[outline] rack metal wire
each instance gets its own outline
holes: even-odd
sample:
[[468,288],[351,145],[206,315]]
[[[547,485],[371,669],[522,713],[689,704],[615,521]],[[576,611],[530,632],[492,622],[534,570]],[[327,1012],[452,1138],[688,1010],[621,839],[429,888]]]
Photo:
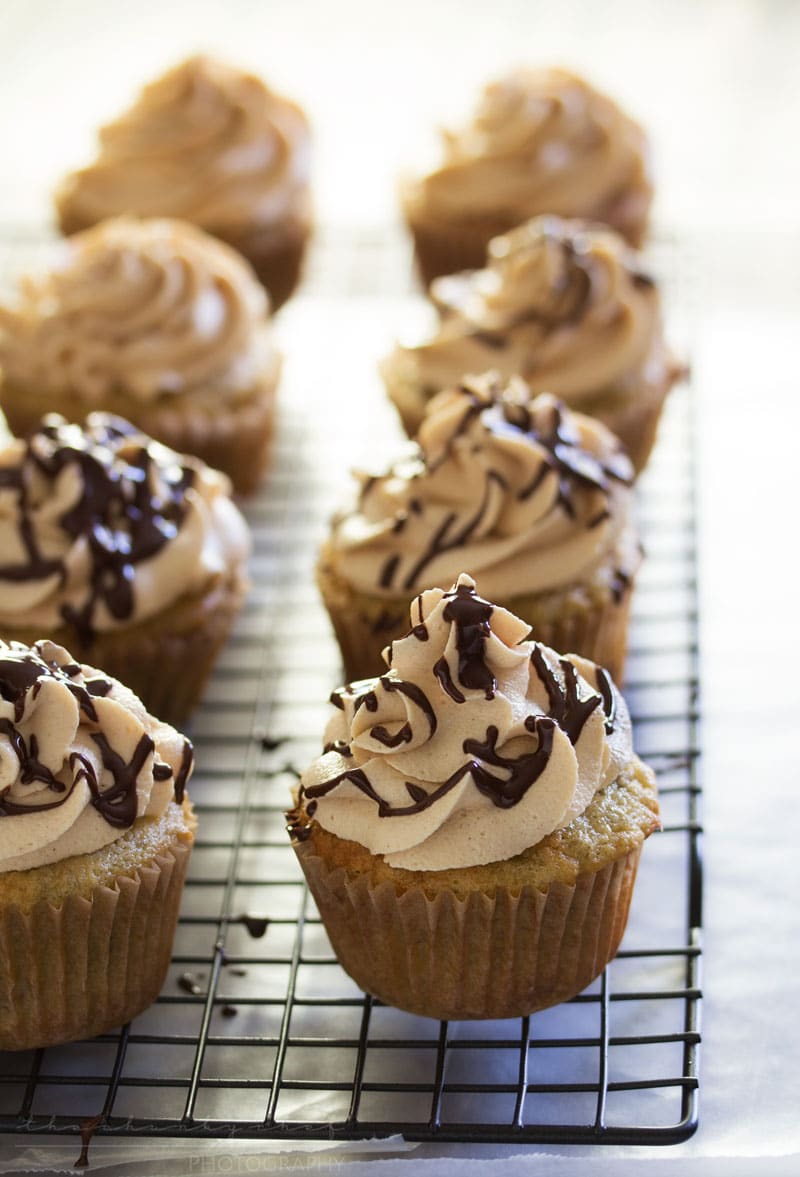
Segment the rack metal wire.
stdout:
[[[688,384],[673,393],[653,461],[638,486],[640,515],[648,556],[636,593],[626,689],[639,751],[658,772],[664,827],[645,847],[629,928],[618,956],[588,990],[563,1005],[514,1022],[440,1023],[394,1010],[361,993],[337,965],[285,834],[283,814],[297,769],[317,753],[330,688],[340,676],[335,648],[313,584],[313,556],[332,498],[331,485],[350,462],[353,438],[368,449],[382,423],[373,389],[345,404],[327,388],[342,325],[392,313],[388,302],[411,290],[407,250],[394,234],[359,234],[322,240],[302,298],[284,312],[287,352],[296,340],[297,370],[288,373],[274,467],[263,492],[246,510],[254,533],[253,592],[191,728],[198,759],[191,789],[200,824],[169,974],[158,1002],[127,1027],[89,1042],[0,1057],[0,1132],[30,1135],[214,1137],[346,1140],[402,1134],[408,1141],[668,1144],[684,1140],[697,1126],[701,939],[700,730],[692,402]],[[661,243],[655,259],[680,298],[680,268],[674,243]],[[9,269],[30,253],[31,240],[7,236],[3,253]]]

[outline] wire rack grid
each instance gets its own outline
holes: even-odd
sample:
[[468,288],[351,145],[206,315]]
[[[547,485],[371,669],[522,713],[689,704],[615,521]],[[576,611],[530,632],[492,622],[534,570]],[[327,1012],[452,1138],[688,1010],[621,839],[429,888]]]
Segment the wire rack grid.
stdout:
[[[336,961],[285,834],[283,815],[296,772],[318,752],[328,693],[341,676],[335,647],[313,583],[313,560],[324,523],[351,459],[375,452],[379,433],[393,446],[399,434],[377,393],[369,346],[349,399],[341,397],[341,376],[367,339],[377,355],[399,311],[413,313],[407,247],[396,235],[358,233],[321,240],[302,296],[285,310],[281,330],[288,359],[277,448],[267,486],[247,510],[254,537],[251,596],[191,727],[198,757],[191,792],[200,823],[169,973],[157,1004],[119,1032],[49,1050],[0,1055],[0,1133],[219,1138],[223,1137],[344,1140],[402,1134],[408,1141],[675,1144],[697,1127],[701,930],[699,702],[692,403],[688,384],[672,394],[654,459],[638,485],[639,515],[648,557],[636,591],[626,686],[638,750],[658,772],[664,828],[646,845],[628,930],[619,954],[590,988],[564,1005],[515,1021],[440,1023],[391,1009],[356,989]],[[684,301],[679,250],[663,240],[654,252],[671,298]],[[6,271],[16,269],[37,243],[20,235],[6,240]]]

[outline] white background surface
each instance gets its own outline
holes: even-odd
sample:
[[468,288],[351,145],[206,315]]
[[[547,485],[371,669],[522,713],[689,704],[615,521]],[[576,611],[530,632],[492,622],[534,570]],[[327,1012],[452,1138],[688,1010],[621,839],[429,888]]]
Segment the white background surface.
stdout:
[[[706,954],[701,1126],[692,1141],[666,1149],[615,1149],[530,1150],[517,1167],[504,1149],[424,1148],[385,1166],[387,1173],[439,1171],[452,1172],[454,1153],[483,1158],[488,1171],[558,1173],[639,1172],[645,1156],[648,1173],[716,1174],[711,1158],[741,1158],[719,1166],[727,1174],[800,1172],[800,974],[798,692],[796,669],[800,647],[796,503],[799,467],[797,327],[800,308],[800,4],[777,0],[569,3],[445,0],[298,2],[280,0],[174,3],[3,0],[0,10],[0,220],[28,225],[48,223],[50,191],[62,172],[90,156],[94,126],[126,103],[136,85],[190,51],[207,48],[252,67],[305,104],[315,125],[317,216],[325,225],[381,225],[395,219],[394,182],[400,166],[422,154],[437,116],[460,109],[481,82],[509,64],[562,62],[583,70],[637,113],[653,133],[659,188],[657,220],[690,244],[697,265],[692,352],[700,415],[704,781],[706,788]],[[201,1170],[178,1158],[170,1172],[256,1172],[273,1163],[264,1147],[247,1146],[259,1166],[233,1157],[229,1144]],[[93,1144],[93,1164],[113,1155],[100,1139]]]

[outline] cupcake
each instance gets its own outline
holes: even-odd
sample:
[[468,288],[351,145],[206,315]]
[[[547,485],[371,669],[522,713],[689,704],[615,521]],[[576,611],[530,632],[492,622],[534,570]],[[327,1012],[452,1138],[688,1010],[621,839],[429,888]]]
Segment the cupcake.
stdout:
[[231,249],[190,225],[176,221],[120,218],[101,224],[61,245],[49,271],[22,280],[16,302],[0,309],[0,401],[13,431],[22,436],[34,429],[44,412],[59,412],[72,421],[81,421],[92,408],[116,413],[181,453],[192,453],[230,476],[238,492],[254,491],[266,464],[274,417],[274,395],[280,371],[280,357],[272,341],[265,295],[245,262]]
[[482,266],[488,242],[534,216],[548,213],[597,221],[613,227],[635,247],[643,242],[652,196],[647,140],[642,129],[609,98],[578,77],[562,69],[519,69],[484,87],[471,120],[463,128],[443,133],[441,165],[423,177],[408,179],[401,192],[404,215],[414,237],[418,262],[426,285],[436,276]]
[[195,824],[184,787],[192,769],[192,747],[176,730],[150,716],[132,691],[90,667],[76,662],[67,650],[45,639],[30,646],[0,640],[0,1050],[32,1049],[99,1034],[127,1022],[155,1000],[166,974]]
[[625,926],[642,843],[659,824],[653,773],[633,754],[628,713],[616,687],[601,668],[574,655],[561,656],[537,641],[524,641],[528,624],[478,595],[473,580],[463,574],[449,591],[428,589],[414,602],[410,632],[387,651],[388,673],[333,691],[334,714],[326,730],[324,752],[302,775],[288,823],[295,851],[340,964],[361,987],[383,1001],[417,1014],[449,1019],[517,1017],[570,998],[590,983],[617,951]]
[[432,284],[431,295],[442,319],[432,337],[412,347],[398,346],[381,368],[390,395],[410,436],[419,428],[427,401],[440,389],[456,382],[465,374],[494,368],[507,375],[521,375],[534,392],[549,391],[562,398],[568,405],[605,423],[622,441],[638,471],[644,467],[655,440],[658,422],[666,395],[680,373],[663,340],[658,289],[639,258],[612,230],[542,216],[491,242],[485,269],[441,278]]
[[490,373],[444,391],[431,401],[415,443],[381,476],[360,476],[355,503],[336,517],[318,563],[318,581],[341,647],[347,678],[369,677],[379,672],[381,648],[405,633],[413,599],[426,587],[448,588],[463,567],[471,569],[493,601],[521,617],[545,645],[573,650],[608,668],[615,679],[622,678],[632,588],[642,555],[632,514],[632,466],[616,439],[600,422],[571,411],[548,393],[533,398],[520,378],[507,380]]
[[70,235],[111,217],[127,213],[143,217],[170,217],[189,221],[227,242],[245,256],[268,290],[275,310],[288,298],[298,282],[305,246],[312,226],[309,180],[309,130],[306,117],[298,105],[270,90],[259,78],[200,54],[188,59],[145,87],[131,109],[99,131],[99,153],[95,162],[65,178],[55,198],[61,229]]
[[30,644],[44,636],[127,683],[151,711],[174,723],[185,718],[199,699],[213,663],[242,604],[247,585],[245,566],[250,544],[246,524],[229,497],[230,486],[225,476],[150,440],[120,418],[91,413],[84,427],[47,416],[27,441],[10,437],[0,447],[0,628],[4,638]]

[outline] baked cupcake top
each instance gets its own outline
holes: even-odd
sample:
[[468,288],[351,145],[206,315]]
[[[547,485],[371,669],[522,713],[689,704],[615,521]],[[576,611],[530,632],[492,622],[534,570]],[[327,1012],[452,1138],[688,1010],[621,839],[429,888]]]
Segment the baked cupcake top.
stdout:
[[631,519],[633,467],[614,436],[602,423],[571,411],[548,393],[534,399],[519,377],[508,380],[490,372],[444,391],[430,402],[416,441],[382,476],[362,476],[355,506],[334,519],[328,549],[350,585],[371,594],[410,595],[430,586],[448,587],[464,566],[470,568],[490,596],[501,600],[515,594],[553,590],[585,580],[606,566],[609,578],[629,577],[641,559]]
[[296,220],[305,223],[309,218],[309,130],[306,116],[296,104],[270,90],[258,77],[199,54],[190,58],[145,87],[131,108],[99,131],[99,155],[93,164],[67,177],[56,197],[59,216],[64,228],[82,227],[121,213],[182,218],[224,236]]
[[227,574],[246,559],[250,544],[246,523],[229,497],[230,485],[225,476],[146,437],[127,422],[107,414],[94,413],[82,428],[51,414],[27,441],[11,437],[0,444],[0,627],[50,630],[66,623],[87,643],[95,631],[106,631],[146,619],[193,592],[203,591],[215,574]]
[[292,835],[305,836],[299,810],[333,834],[359,843],[394,867],[432,871],[495,862],[513,857],[582,814],[597,791],[613,781],[633,757],[629,717],[621,696],[603,669],[575,655],[562,656],[534,641],[525,641],[530,628],[514,615],[478,596],[473,579],[463,573],[449,591],[429,589],[416,598],[411,608],[411,631],[383,654],[391,668],[379,678],[352,683],[331,694],[335,712],[325,731],[325,751],[300,778],[296,811],[289,815]]
[[39,394],[68,392],[92,404],[118,391],[142,401],[183,396],[215,403],[251,394],[254,386],[279,363],[267,323],[268,300],[248,264],[237,252],[193,226],[178,221],[119,218],[101,224],[58,245],[51,269],[22,279],[15,304],[0,308],[0,365],[7,380],[29,387]]
[[441,166],[411,186],[406,198],[420,204],[432,218],[471,217],[506,217],[511,225],[545,212],[603,220],[622,195],[638,197],[643,217],[652,199],[647,140],[641,127],[629,117],[612,100],[567,70],[522,68],[486,85],[467,124],[456,130],[443,131]]
[[113,842],[140,817],[160,817],[173,797],[180,803],[193,765],[192,745],[174,729],[150,716],[133,692],[93,668],[77,663],[65,648],[45,640],[31,646],[0,640],[0,872],[27,870],[77,855],[91,853]]
[[486,269],[440,278],[431,283],[431,296],[442,317],[435,335],[417,346],[399,348],[383,363],[387,383],[407,383],[431,392],[456,382],[463,374],[494,368],[508,375],[521,374],[534,392],[551,391],[574,407],[599,394],[624,395],[645,379],[660,380],[670,363],[662,338],[659,293],[653,280],[643,269],[641,259],[613,230],[549,216],[535,219],[490,242]]

